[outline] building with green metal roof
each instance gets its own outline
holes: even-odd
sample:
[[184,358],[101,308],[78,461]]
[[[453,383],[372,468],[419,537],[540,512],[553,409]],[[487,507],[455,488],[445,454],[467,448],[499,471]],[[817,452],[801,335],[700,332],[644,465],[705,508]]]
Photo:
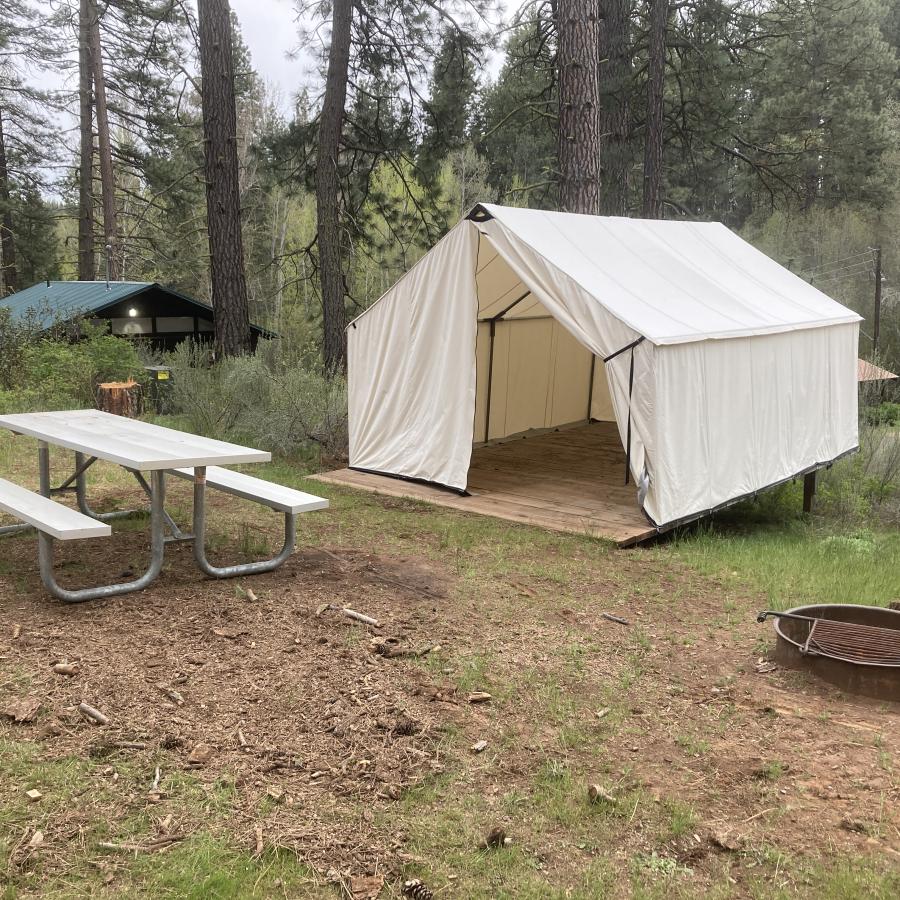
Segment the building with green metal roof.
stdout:
[[[212,340],[214,332],[214,314],[211,306],[154,282],[58,281],[44,281],[1,299],[0,308],[8,308],[13,319],[22,322],[29,321],[44,329],[82,317],[97,322],[109,322],[110,333],[125,337],[146,339],[160,349],[170,349],[186,338],[202,341]],[[258,325],[251,325],[253,345],[262,336],[272,336]]]

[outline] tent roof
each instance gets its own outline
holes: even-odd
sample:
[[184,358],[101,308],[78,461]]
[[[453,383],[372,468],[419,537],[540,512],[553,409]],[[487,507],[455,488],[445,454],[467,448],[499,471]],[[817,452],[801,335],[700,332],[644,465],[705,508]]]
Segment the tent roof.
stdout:
[[[159,293],[176,297],[210,316],[214,311],[209,305],[154,282],[99,281],[41,281],[27,288],[0,299],[0,306],[9,309],[13,319],[21,321],[30,317],[43,329],[81,315],[96,314],[124,300],[146,292]],[[251,323],[251,329],[266,334],[265,330]]]
[[480,204],[469,215],[488,236],[499,225],[513,239],[525,244],[579,285],[614,316],[656,345],[774,333],[860,321],[860,316],[835,301],[749,244],[722,224],[593,216]]

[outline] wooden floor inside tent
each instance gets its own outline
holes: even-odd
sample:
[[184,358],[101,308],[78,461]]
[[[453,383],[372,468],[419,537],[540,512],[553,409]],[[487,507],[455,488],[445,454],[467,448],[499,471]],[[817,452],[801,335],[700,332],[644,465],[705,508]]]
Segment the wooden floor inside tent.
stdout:
[[468,483],[469,496],[461,496],[449,490],[391,477],[344,469],[313,476],[328,483],[427,502],[446,507],[563,532],[585,534],[614,541],[621,546],[632,545],[656,533],[638,507],[634,484],[624,485],[625,457],[615,423],[601,423],[565,428],[474,449]]

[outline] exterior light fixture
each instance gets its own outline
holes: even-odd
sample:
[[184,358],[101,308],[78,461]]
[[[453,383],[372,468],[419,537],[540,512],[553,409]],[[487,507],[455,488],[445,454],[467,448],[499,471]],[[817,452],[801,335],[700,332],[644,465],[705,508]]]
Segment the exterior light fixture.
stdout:
[[135,317],[138,315],[138,311],[136,308],[132,307],[128,309],[128,313],[129,317]]

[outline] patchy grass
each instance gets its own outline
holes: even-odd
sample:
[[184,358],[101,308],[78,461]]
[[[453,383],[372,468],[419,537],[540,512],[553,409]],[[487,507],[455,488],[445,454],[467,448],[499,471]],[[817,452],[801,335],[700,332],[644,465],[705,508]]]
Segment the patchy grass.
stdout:
[[[247,471],[331,498],[331,510],[300,519],[300,550],[279,573],[222,585],[201,579],[173,547],[161,582],[138,597],[62,610],[34,592],[33,541],[14,537],[0,547],[0,701],[38,691],[49,700],[46,715],[33,726],[0,724],[0,896],[267,897],[338,898],[342,892],[321,874],[334,864],[344,875],[386,866],[384,897],[397,897],[402,877],[421,877],[440,897],[595,900],[624,897],[884,898],[897,896],[896,716],[798,683],[791,673],[754,671],[771,637],[752,620],[759,607],[825,599],[895,600],[900,537],[876,533],[832,536],[794,517],[765,517],[751,528],[724,520],[645,550],[619,551],[606,544],[308,481],[302,468],[276,461]],[[89,755],[104,732],[77,722],[54,741],[39,730],[81,691],[118,709],[114,728],[137,729],[150,748],[137,754]],[[255,555],[280,541],[279,517],[232,501],[216,505],[214,547],[226,556]],[[369,630],[315,610],[321,601],[345,602],[380,618],[380,633],[415,647],[440,645],[440,650],[413,659],[373,657]],[[141,496],[117,467],[97,465],[88,482],[100,503]],[[36,473],[30,445],[0,438],[0,471],[27,484]],[[84,661],[84,680],[59,685],[48,672],[50,659],[64,653]],[[169,829],[185,838],[160,852],[104,852],[100,842],[144,845]],[[375,720],[400,714],[419,717],[427,737],[401,737]],[[156,683],[183,671],[185,706],[166,709]],[[200,773],[185,766],[188,749],[198,739],[216,745],[216,759]],[[169,498],[180,521],[190,513],[189,484],[173,481]],[[116,553],[147,526],[136,519],[116,523]],[[156,749],[174,721],[190,742],[179,752]],[[872,809],[863,834],[840,827],[841,815]],[[512,842],[499,850],[481,847],[489,828],[504,827]],[[162,803],[147,800],[154,766],[162,766]],[[383,787],[417,764],[423,768],[388,796]],[[36,828],[45,834],[44,850],[22,852]],[[265,794],[271,784],[298,798],[291,806]],[[711,836],[731,829],[739,843],[724,849]],[[288,750],[300,763],[281,768],[272,749]],[[256,824],[265,824],[265,851],[254,856]],[[490,704],[466,703],[473,689],[492,693]],[[130,646],[108,636],[125,620]],[[589,784],[598,784],[611,800],[589,801]],[[629,627],[603,620],[603,611],[623,616]],[[31,786],[45,795],[37,804],[24,797]],[[22,641],[11,640],[12,623],[24,625]],[[323,722],[322,711],[333,704],[341,715]],[[834,796],[824,799],[813,788],[827,783]],[[68,459],[53,456],[60,476]],[[238,746],[238,727],[252,746]]]
[[[45,898],[72,898],[108,894],[145,898],[265,898],[280,894],[315,898],[336,895],[292,854],[270,849],[256,858],[236,845],[221,826],[233,800],[233,788],[223,783],[205,785],[189,774],[175,773],[162,781],[164,801],[158,805],[147,800],[148,774],[121,753],[99,760],[71,757],[45,761],[37,744],[0,739],[0,758],[3,762],[0,794],[0,898],[37,894]],[[184,839],[160,851],[134,851],[125,848],[146,846],[164,836],[184,834]],[[40,790],[41,799],[30,802],[25,791]],[[29,846],[38,831],[44,838],[35,848]],[[59,857],[65,858],[64,871],[60,872]],[[103,845],[122,846],[121,851]]]
[[702,573],[723,578],[729,585],[751,585],[765,596],[769,607],[779,609],[806,603],[859,603],[881,605],[900,599],[900,532],[858,530],[847,534],[835,533],[802,521],[775,525],[760,525],[750,530],[736,532],[719,525],[698,526],[696,532],[673,540],[670,551]]

